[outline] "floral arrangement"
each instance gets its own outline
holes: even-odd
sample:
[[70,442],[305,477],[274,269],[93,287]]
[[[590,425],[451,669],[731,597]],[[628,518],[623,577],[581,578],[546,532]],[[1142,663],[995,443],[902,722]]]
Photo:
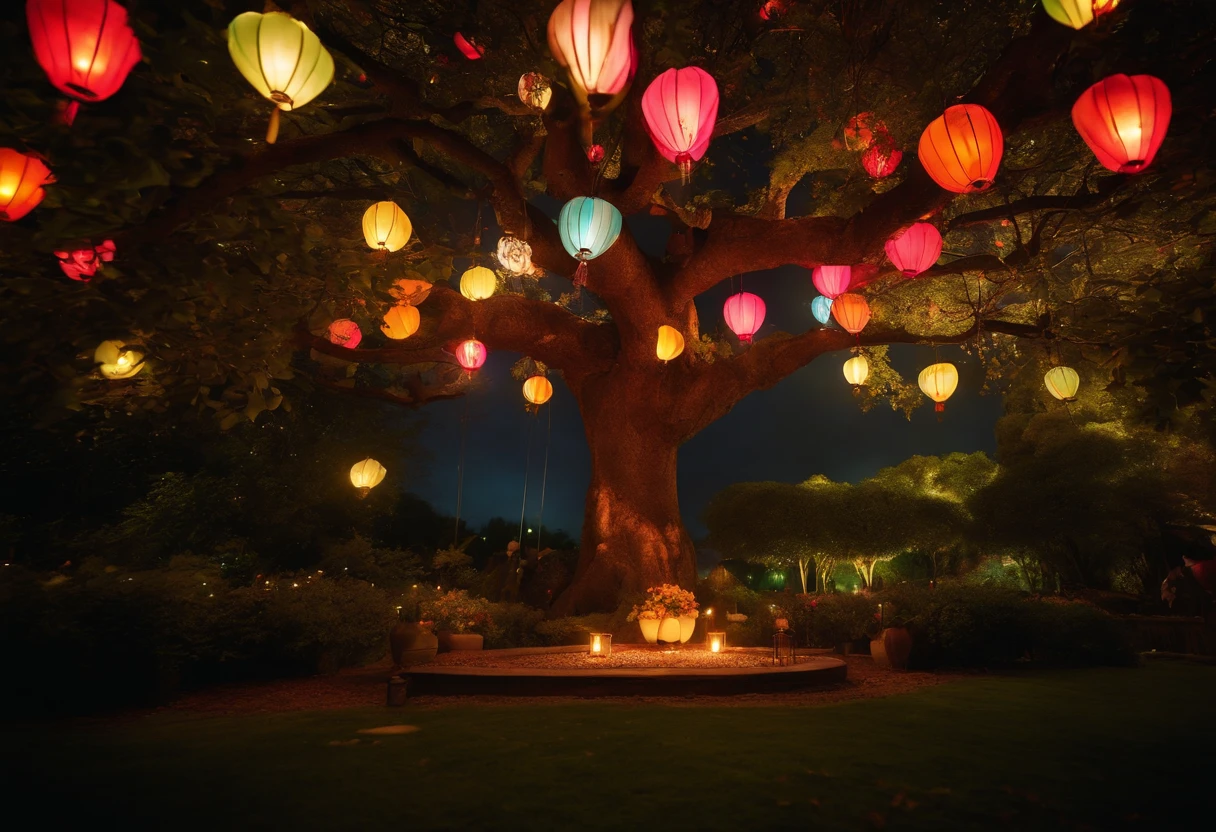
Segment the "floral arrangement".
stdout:
[[422,617],[433,622],[436,629],[450,631],[455,633],[478,632],[483,633],[493,626],[488,602],[483,599],[470,597],[467,591],[456,589],[423,601],[421,605]]
[[698,616],[698,606],[693,592],[681,589],[678,585],[663,584],[648,589],[646,599],[640,604],[634,606],[627,619],[628,621],[641,620],[655,620],[667,617]]

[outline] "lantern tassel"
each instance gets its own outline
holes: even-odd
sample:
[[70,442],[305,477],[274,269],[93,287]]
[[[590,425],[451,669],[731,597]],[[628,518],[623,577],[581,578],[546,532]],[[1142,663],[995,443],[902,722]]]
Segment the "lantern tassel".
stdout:
[[689,184],[691,180],[692,164],[692,157],[687,153],[682,153],[676,156],[676,162],[679,168],[681,175],[681,182],[685,185]]
[[584,250],[578,254],[579,263],[573,277],[573,283],[578,289],[586,285],[589,273],[589,269],[586,257],[587,252]]
[[68,126],[72,125],[79,109],[79,100],[71,99],[61,103],[60,109],[55,120],[59,123]]
[[280,110],[276,105],[272,111],[266,136],[266,140],[267,144],[272,144],[276,143],[278,137],[280,124]]

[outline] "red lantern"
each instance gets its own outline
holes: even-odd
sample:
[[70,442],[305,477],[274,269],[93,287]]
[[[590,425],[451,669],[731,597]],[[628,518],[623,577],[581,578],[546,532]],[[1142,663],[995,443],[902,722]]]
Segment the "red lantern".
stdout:
[[120,89],[130,71],[142,59],[139,43],[129,25],[126,9],[113,0],[27,0],[26,14],[36,58],[53,85],[74,100],[63,118],[71,124],[78,101],[92,102],[107,99]]
[[849,289],[852,279],[852,267],[845,265],[822,265],[814,268],[812,277],[814,286],[824,296],[830,299],[834,299]]
[[484,46],[477,43],[471,37],[467,37],[458,31],[454,36],[454,43],[460,52],[469,60],[478,60],[483,57],[485,50]]
[[57,251],[53,253],[59,259],[61,268],[68,277],[77,281],[86,282],[100,270],[104,262],[111,262],[114,258],[116,248],[112,240],[106,240],[99,246],[71,251]]
[[1110,170],[1121,173],[1137,173],[1145,169],[1153,160],[1166,134],[1172,112],[1171,97],[1167,86],[1158,78],[1148,75],[1129,76],[1117,74],[1104,79],[1088,89],[1073,105],[1072,118],[1076,129],[1102,165]]
[[990,187],[996,175],[1003,153],[1003,137],[998,123],[992,113],[980,105],[964,104],[950,107],[927,127],[920,138],[918,153],[920,160],[926,171],[942,188],[957,193],[970,193],[984,191]]
[[766,308],[764,301],[759,297],[753,294],[745,292],[740,292],[728,298],[724,305],[723,312],[724,318],[728,326],[742,343],[751,343],[755,334],[761,327],[765,316]]
[[683,179],[687,182],[693,162],[701,159],[708,148],[714,130],[719,102],[718,88],[712,76],[698,67],[689,67],[681,69],[669,69],[660,75],[647,87],[642,100],[642,106],[647,128],[652,140],[663,157],[679,166]]
[[331,343],[351,349],[357,348],[362,338],[362,333],[357,323],[349,319],[337,319],[331,323],[328,329],[328,339]]
[[935,264],[941,254],[942,246],[942,237],[936,228],[929,223],[917,222],[888,239],[885,245],[885,250],[890,261],[908,278],[917,276]]
[[868,303],[863,296],[853,293],[846,293],[839,296],[833,300],[831,312],[836,321],[848,332],[855,335],[859,334],[868,322],[871,316],[871,311]]
[[899,149],[875,143],[863,152],[861,159],[862,166],[870,176],[877,179],[885,178],[895,171],[902,160],[903,152]]
[[41,202],[45,194],[42,186],[55,182],[49,168],[36,156],[7,148],[0,148],[0,221],[15,221],[22,218]]
[[456,347],[455,354],[457,361],[466,371],[471,372],[480,368],[485,362],[487,355],[487,349],[483,343],[475,339],[469,339],[462,342]]
[[886,126],[880,121],[876,120],[872,112],[863,112],[852,117],[846,124],[843,130],[845,147],[852,151],[863,151],[871,147],[876,137],[886,135]]
[[768,0],[761,5],[759,11],[759,15],[762,20],[768,22],[774,21],[785,14],[787,4],[786,0]]
[[605,150],[603,146],[599,144],[592,144],[586,148],[586,153],[589,163],[597,166],[602,163],[605,157]]

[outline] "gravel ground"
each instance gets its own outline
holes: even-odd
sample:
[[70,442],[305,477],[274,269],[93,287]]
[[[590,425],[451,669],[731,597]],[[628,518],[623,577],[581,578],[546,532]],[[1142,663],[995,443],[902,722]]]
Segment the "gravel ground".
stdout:
[[430,666],[572,669],[582,670],[648,668],[716,668],[773,667],[771,651],[761,648],[728,648],[724,653],[711,653],[699,645],[688,646],[672,650],[628,645],[614,646],[610,656],[593,657],[586,651],[566,653],[547,653],[530,655],[498,656],[495,651],[460,651],[439,655]]

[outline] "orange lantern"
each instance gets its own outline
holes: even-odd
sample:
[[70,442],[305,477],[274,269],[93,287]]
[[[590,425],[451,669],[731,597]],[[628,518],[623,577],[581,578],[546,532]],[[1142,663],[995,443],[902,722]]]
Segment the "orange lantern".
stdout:
[[45,195],[43,185],[55,182],[49,168],[35,156],[7,148],[0,148],[0,221],[15,221],[21,219],[40,203]]
[[844,293],[834,299],[831,308],[831,314],[842,327],[851,334],[858,335],[870,320],[871,311],[867,301],[862,295],[854,293]]
[[1116,73],[1094,85],[1078,98],[1072,109],[1072,120],[1078,132],[1103,166],[1110,170],[1121,173],[1139,173],[1151,163],[1166,135],[1172,112],[1171,98],[1168,87],[1158,78],[1148,75],[1129,76]]
[[523,384],[523,395],[531,405],[538,407],[546,403],[551,397],[553,393],[553,386],[544,375],[536,375],[527,379]]
[[676,329],[668,325],[663,325],[659,327],[656,349],[656,356],[665,363],[678,357],[684,350],[685,342],[682,334]]
[[355,349],[361,341],[362,335],[360,328],[356,322],[350,319],[343,318],[334,321],[328,326],[327,338],[333,344],[351,349]]
[[420,327],[420,313],[415,307],[408,305],[399,305],[391,308],[385,315],[381,331],[389,338],[395,340],[402,340],[412,336]]
[[920,138],[918,153],[921,163],[931,178],[944,189],[957,193],[972,193],[987,190],[994,181],[1004,150],[1002,131],[994,116],[983,106],[972,104],[963,104],[950,107],[927,127]]

